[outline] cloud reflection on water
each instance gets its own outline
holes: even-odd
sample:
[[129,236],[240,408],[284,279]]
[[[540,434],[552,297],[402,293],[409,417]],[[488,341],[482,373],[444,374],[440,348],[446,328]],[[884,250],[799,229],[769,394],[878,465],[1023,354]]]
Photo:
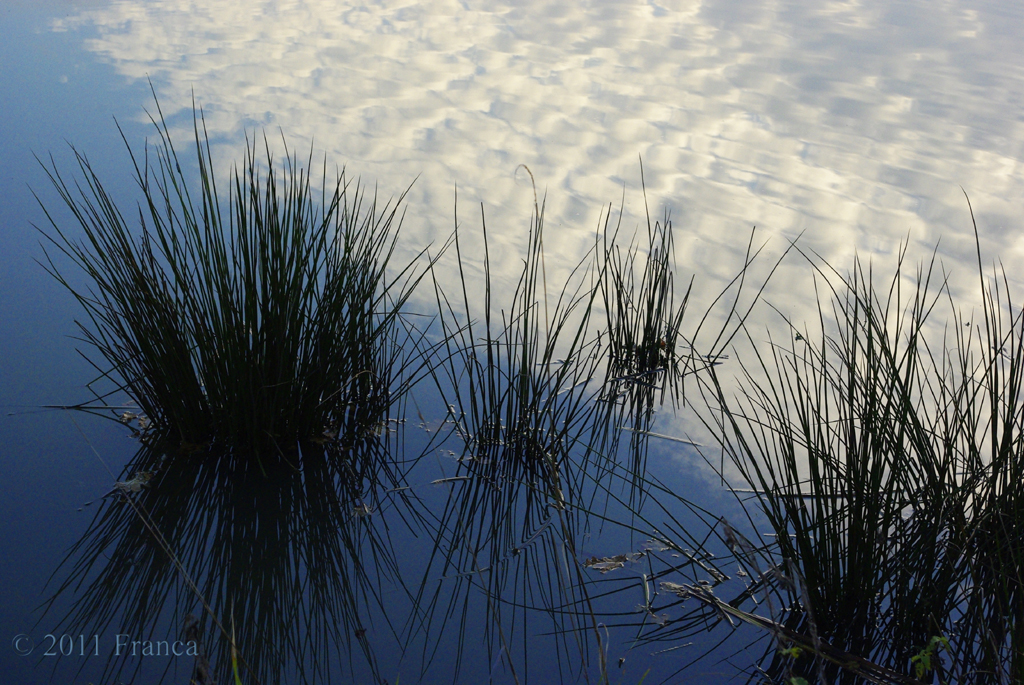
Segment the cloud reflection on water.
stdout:
[[[415,3],[384,0],[356,6],[330,0],[265,0],[243,8],[227,0],[117,0],[53,24],[56,31],[91,25],[97,35],[85,45],[131,79],[152,78],[165,113],[188,111],[193,87],[221,158],[239,159],[243,129],[281,127],[296,150],[314,144],[364,179],[377,179],[385,195],[399,192],[418,173],[404,230],[408,251],[441,239],[452,227],[453,188],[458,184],[461,223],[478,227],[480,201],[486,202],[495,270],[508,279],[518,274],[533,197],[519,164],[526,164],[548,196],[548,274],[575,265],[591,244],[601,208],[626,192],[627,228],[643,215],[638,156],[642,156],[653,214],[672,206],[680,270],[698,274],[697,308],[739,269],[751,227],[757,225],[777,255],[794,236],[842,271],[849,268],[854,250],[873,255],[886,274],[901,240],[912,241],[911,260],[925,259],[941,236],[940,256],[950,265],[961,263],[953,288],[974,295],[973,236],[961,186],[969,192],[981,222],[983,254],[1011,263],[1024,257],[1024,234],[1018,217],[1024,194],[1022,103],[1024,72],[1016,47],[1024,35],[1024,14],[996,2],[968,8],[958,1],[760,2],[737,0],[644,3],[610,0],[574,3],[429,0]],[[773,299],[796,321],[816,319],[806,265],[796,258],[774,276]],[[181,118],[181,143],[190,136]]]
[[[965,207],[956,184],[963,185],[994,224],[984,228],[1004,248],[998,232],[1010,229],[1021,197],[1021,66],[1014,56],[1022,18],[992,7],[967,11],[954,2],[768,3],[742,1],[641,3],[376,2],[357,7],[324,0],[264,1],[243,11],[227,0],[119,1],[55,23],[57,29],[93,23],[99,34],[87,45],[131,78],[154,77],[162,103],[171,111],[187,108],[192,87],[206,107],[214,137],[239,134],[242,127],[279,126],[294,140],[314,140],[363,174],[396,187],[420,173],[415,201],[429,200],[429,223],[410,229],[435,233],[450,226],[452,186],[458,181],[463,198],[521,208],[529,197],[512,179],[515,166],[524,162],[551,191],[550,214],[574,239],[593,230],[599,206],[620,196],[622,183],[638,186],[638,154],[644,157],[650,196],[683,209],[683,228],[734,254],[752,224],[789,237],[806,230],[805,241],[842,266],[851,248],[883,252],[908,233],[926,244],[951,231],[965,232]],[[704,263],[698,251],[681,255],[684,263]]]

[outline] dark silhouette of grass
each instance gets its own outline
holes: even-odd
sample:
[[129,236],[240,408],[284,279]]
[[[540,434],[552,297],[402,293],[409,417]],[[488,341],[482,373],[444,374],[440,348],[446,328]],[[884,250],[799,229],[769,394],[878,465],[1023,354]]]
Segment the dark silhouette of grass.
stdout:
[[[144,446],[126,468],[122,485],[103,498],[91,525],[52,577],[54,597],[73,592],[76,598],[69,612],[60,619],[62,627],[99,635],[114,632],[155,640],[186,640],[185,633],[201,636],[207,672],[219,682],[231,681],[233,645],[241,658],[247,682],[277,683],[292,674],[302,682],[321,683],[354,672],[353,656],[361,654],[376,682],[383,682],[382,669],[368,634],[389,635],[396,641],[403,625],[393,625],[389,615],[405,592],[400,559],[389,538],[395,525],[416,526],[419,513],[401,494],[404,473],[396,469],[398,436],[388,431],[343,448],[335,443],[307,445],[293,458],[265,454],[258,462],[237,454],[184,453],[173,447]],[[109,654],[102,680],[138,676],[141,660]],[[342,674],[331,668],[332,662],[342,664]],[[236,637],[226,634],[233,621]]]
[[[822,306],[817,334],[788,323],[788,340],[763,347],[747,332],[755,357],[743,365],[746,381],[738,399],[726,394],[726,380],[715,367],[697,377],[707,402],[703,418],[744,480],[734,492],[749,514],[748,539],[737,527],[704,514],[708,541],[694,546],[695,527],[674,526],[664,538],[670,550],[715,551],[716,561],[690,577],[666,558],[652,565],[650,577],[659,579],[661,592],[649,613],[666,616],[666,625],[641,624],[646,642],[671,645],[716,626],[755,626],[770,640],[761,660],[749,671],[751,682],[960,682],[1015,683],[1024,678],[1024,565],[1023,449],[1024,317],[1011,300],[1005,272],[987,277],[978,252],[981,308],[972,320],[955,305],[934,260],[918,269],[908,292],[903,249],[898,267],[887,286],[879,287],[859,260],[846,278],[827,265],[816,267],[832,295],[831,313]],[[667,512],[694,506],[646,479],[651,498]],[[638,513],[637,530],[651,533],[656,519]],[[927,326],[947,306],[945,329]],[[768,531],[754,523],[767,520]]]
[[[653,408],[670,396],[674,404],[682,400],[682,378],[711,367],[744,318],[735,299],[709,355],[697,355],[695,339],[706,317],[689,333],[681,330],[687,297],[675,305],[670,222],[648,225],[646,250],[634,241],[624,251],[617,246],[620,229],[610,230],[610,211],[605,217],[605,234],[550,299],[544,269],[544,205],[536,196],[522,272],[511,296],[495,302],[487,243],[488,221],[481,215],[484,244],[482,284],[469,285],[458,229],[451,241],[462,288],[454,299],[435,284],[439,314],[437,358],[430,371],[448,408],[448,420],[459,455],[456,472],[443,480],[451,492],[437,522],[433,555],[416,603],[426,611],[422,624],[439,636],[447,625],[460,632],[459,646],[470,636],[463,634],[474,597],[487,609],[485,640],[490,663],[502,663],[518,683],[528,680],[531,668],[526,648],[513,654],[512,629],[522,635],[530,621],[547,620],[561,656],[558,665],[563,680],[578,680],[593,658],[602,679],[608,679],[607,642],[603,621],[594,606],[580,538],[592,516],[603,517],[604,477],[623,468],[642,483],[644,446]],[[621,459],[619,435],[624,426],[632,429],[627,456]],[[481,313],[473,313],[470,292],[476,287],[485,296]],[[437,642],[427,642],[424,661],[428,666],[436,656]],[[743,283],[741,274],[730,286]]]
[[52,161],[47,172],[86,239],[81,243],[47,211],[51,230],[43,232],[49,243],[85,272],[91,282],[87,290],[72,287],[47,254],[48,270],[73,293],[88,314],[90,324],[80,324],[82,339],[103,359],[96,367],[120,386],[152,422],[153,432],[187,444],[220,446],[256,454],[294,450],[297,441],[324,438],[350,439],[380,421],[404,387],[398,376],[404,361],[400,309],[423,274],[414,274],[414,261],[393,275],[387,270],[396,246],[402,198],[383,204],[347,179],[344,172],[330,185],[324,161],[319,198],[315,192],[311,155],[304,169],[287,151],[283,168],[277,170],[266,137],[262,162],[254,139],[249,143],[242,168],[233,173],[226,202],[222,205],[201,111],[193,115],[199,188],[188,181],[157,103],[155,162],[129,151],[142,197],[136,229],[116,206],[84,156],[74,151],[83,179],[69,186]]
[[[99,632],[116,620],[139,635],[155,626],[168,608],[218,618],[222,635],[229,616],[246,629],[237,639],[209,643],[210,669],[225,675],[235,651],[253,676],[269,682],[293,667],[307,682],[330,679],[319,657],[361,651],[376,678],[383,681],[363,618],[374,610],[396,640],[422,639],[424,669],[437,658],[436,636],[454,627],[459,651],[474,637],[464,632],[476,599],[488,616],[483,638],[490,664],[503,662],[517,681],[530,679],[525,627],[548,621],[562,680],[580,679],[593,661],[607,682],[608,627],[635,629],[638,642],[670,647],[712,625],[746,623],[771,639],[751,679],[843,682],[1024,681],[1024,440],[1024,319],[1009,299],[1007,278],[988,283],[978,254],[983,323],[962,318],[932,260],[906,294],[903,261],[885,290],[858,261],[849,277],[817,265],[834,298],[815,335],[790,325],[787,344],[760,348],[744,324],[750,309],[735,300],[703,353],[697,339],[710,317],[683,327],[693,284],[676,297],[669,215],[623,248],[609,211],[593,249],[550,299],[544,263],[544,209],[536,197],[521,277],[507,300],[493,289],[484,216],[483,310],[474,314],[459,232],[451,240],[461,287],[454,297],[439,287],[437,255],[418,273],[411,262],[392,275],[402,199],[380,205],[342,175],[316,192],[309,171],[290,155],[277,171],[265,137],[262,162],[253,141],[222,205],[200,111],[193,116],[199,189],[188,184],[160,113],[155,160],[131,156],[143,198],[135,231],[77,151],[81,182],[67,183],[50,160],[49,175],[86,239],[81,243],[50,214],[49,243],[85,272],[92,285],[76,291],[48,254],[47,269],[79,299],[90,319],[80,327],[96,367],[134,402],[151,426],[141,433],[148,447],[125,475],[156,474],[147,488],[115,493],[66,563],[57,593],[87,587],[66,620],[77,632]],[[443,398],[458,468],[437,482],[450,490],[442,511],[410,513],[409,525],[434,537],[425,575],[408,593],[397,554],[373,527],[367,502],[383,497],[415,503],[404,472],[417,458],[374,447],[382,426],[420,374],[428,375]],[[688,403],[685,383],[704,394],[704,421],[744,480],[750,521],[765,516],[772,533],[734,526],[647,477],[645,457],[656,407]],[[650,536],[648,548],[585,560],[581,542],[594,521]],[[619,583],[606,573],[642,560],[645,602],[611,619],[601,613]],[[739,330],[755,348],[741,398],[728,397],[718,366]],[[432,272],[437,313],[434,328],[407,326],[401,309],[427,271]],[[403,625],[392,624],[381,597],[398,586],[412,607]],[[944,302],[951,308],[945,338],[932,340],[926,324]],[[756,252],[751,244],[734,285],[741,290]],[[189,456],[154,455],[168,441]],[[189,580],[179,597],[173,589],[181,573]],[[738,563],[748,580],[729,579]]]
[[[418,601],[430,617],[424,622],[439,634],[450,620],[465,616],[472,596],[482,596],[488,608],[487,648],[492,657],[505,651],[505,662],[516,679],[529,677],[528,663],[520,673],[509,653],[512,627],[525,620],[522,607],[509,602],[508,585],[516,597],[528,593],[540,598],[540,606],[548,611],[561,638],[561,653],[579,655],[578,635],[587,620],[574,612],[553,611],[564,602],[586,601],[578,595],[577,565],[567,560],[575,546],[576,531],[572,503],[576,497],[574,475],[591,454],[589,442],[600,407],[593,401],[597,388],[591,383],[601,363],[601,350],[589,333],[597,294],[591,267],[584,261],[570,277],[577,285],[563,287],[552,312],[548,308],[543,272],[543,206],[538,203],[530,224],[528,253],[515,291],[498,312],[493,305],[486,218],[481,217],[484,240],[484,305],[481,322],[473,318],[459,232],[452,241],[463,288],[456,305],[436,286],[440,332],[439,357],[431,373],[450,408],[449,416],[461,454],[445,510],[439,513],[435,547],[427,577],[448,579],[439,584],[425,580]],[[427,644],[426,664],[435,657]],[[464,630],[464,619],[455,630]]]

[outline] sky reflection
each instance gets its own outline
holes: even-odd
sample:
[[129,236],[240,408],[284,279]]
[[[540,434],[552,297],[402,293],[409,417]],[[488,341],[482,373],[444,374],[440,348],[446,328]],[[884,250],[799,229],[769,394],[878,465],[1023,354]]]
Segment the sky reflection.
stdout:
[[480,199],[509,227],[492,231],[510,272],[515,271],[532,193],[518,164],[526,164],[549,194],[549,247],[569,265],[589,247],[600,208],[627,189],[627,209],[642,214],[638,157],[643,157],[648,195],[657,214],[661,202],[674,208],[681,268],[700,271],[713,261],[728,266],[712,276],[720,279],[736,268],[753,224],[774,236],[797,237],[839,268],[846,268],[853,252],[890,254],[903,238],[928,249],[943,235],[942,255],[950,261],[971,256],[969,216],[959,185],[968,191],[981,218],[986,251],[1008,260],[1024,251],[1017,212],[1024,190],[1021,157],[1022,66],[1015,48],[1022,34],[1021,13],[994,3],[856,2],[800,3],[747,1],[639,3],[378,2],[355,6],[324,0],[259,2],[242,12],[229,0],[111,2],[54,22],[54,30],[95,29],[85,46],[131,79],[152,78],[166,112],[188,110],[192,89],[206,109],[208,127],[228,159],[238,158],[243,129],[280,127],[299,150],[311,140],[337,161],[395,193],[419,173],[410,204],[417,219],[405,225],[410,250],[450,230],[455,184],[466,215]]
[[[1024,248],[1021,220],[1024,65],[1016,48],[1024,36],[1024,13],[997,2],[755,2],[748,0],[648,3],[603,0],[575,3],[475,1],[375,2],[355,6],[330,0],[266,0],[242,10],[230,0],[113,0],[52,22],[54,31],[82,32],[85,47],[135,84],[150,77],[181,147],[190,139],[192,92],[203,106],[216,157],[226,165],[242,156],[245,131],[283,132],[293,150],[313,150],[377,186],[385,197],[402,192],[415,177],[403,228],[405,256],[443,240],[454,224],[455,188],[469,255],[479,234],[481,201],[485,204],[493,275],[511,288],[519,273],[534,196],[523,164],[547,193],[547,265],[549,282],[557,285],[593,244],[603,208],[624,198],[627,232],[643,222],[640,157],[653,218],[672,210],[680,275],[697,274],[692,309],[701,312],[740,269],[752,226],[769,246],[760,262],[762,276],[793,238],[845,274],[855,253],[871,258],[880,279],[891,275],[901,242],[910,241],[909,263],[929,260],[936,243],[958,305],[970,308],[978,302],[974,236],[962,187],[969,194],[979,221],[983,260],[1002,259],[1014,283]],[[774,276],[766,298],[797,325],[818,320],[812,273],[804,259],[791,254]],[[750,321],[780,333],[778,314],[762,306]],[[449,268],[439,279],[454,292],[457,272]]]
[[[625,196],[627,231],[643,220],[640,157],[653,219],[671,207],[681,283],[696,273],[693,308],[698,312],[739,270],[752,226],[769,242],[765,266],[794,239],[845,272],[855,251],[873,258],[879,277],[889,277],[901,241],[911,240],[910,262],[928,258],[935,243],[967,308],[977,303],[974,238],[962,186],[976,208],[984,260],[1002,259],[1013,285],[1021,285],[1024,134],[1024,14],[1017,5],[993,0],[898,0],[771,2],[740,0],[637,2],[606,0],[567,2],[472,0],[381,1],[356,5],[338,0],[110,0],[25,2],[34,16],[49,13],[47,40],[15,30],[2,54],[10,85],[5,108],[8,197],[0,212],[14,229],[0,238],[8,260],[5,356],[20,361],[1,372],[11,397],[24,404],[65,401],[65,387],[80,388],[93,371],[80,361],[53,362],[75,345],[64,338],[79,312],[29,258],[40,256],[29,221],[39,220],[21,172],[48,203],[53,198],[26,150],[44,155],[65,135],[105,171],[129,169],[108,115],[144,117],[143,108],[153,108],[144,82],[150,77],[182,152],[191,138],[192,92],[204,107],[215,156],[226,165],[242,158],[245,132],[283,130],[293,151],[314,150],[378,186],[384,198],[402,192],[415,177],[399,262],[451,232],[457,184],[460,224],[476,235],[482,201],[486,204],[492,263],[498,278],[518,277],[534,198],[524,164],[548,194],[547,277],[554,284],[591,248],[603,208]],[[9,446],[44,438],[31,470],[9,459],[19,489],[9,497],[5,549],[34,537],[26,512],[35,511],[53,472],[61,472],[74,504],[40,520],[54,531],[73,509],[109,484],[84,445],[71,458],[46,416],[10,433]],[[806,262],[792,255],[774,277],[767,299],[795,322],[816,321],[814,293]],[[30,597],[4,610],[4,626],[33,599],[12,583],[11,596]],[[31,553],[57,555],[62,539],[48,536]],[[124,445],[110,436],[100,452],[113,453]],[[129,82],[124,90],[111,85],[110,70]],[[137,150],[143,139],[134,125],[126,131]],[[765,306],[756,314],[778,325],[778,316]],[[22,567],[50,569],[49,563],[31,558]]]

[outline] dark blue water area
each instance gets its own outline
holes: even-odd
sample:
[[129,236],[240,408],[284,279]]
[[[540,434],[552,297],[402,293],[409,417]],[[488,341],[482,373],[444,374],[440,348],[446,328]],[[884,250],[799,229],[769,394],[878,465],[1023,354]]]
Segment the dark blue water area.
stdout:
[[[46,583],[74,543],[85,533],[96,506],[83,506],[105,493],[113,483],[107,467],[118,473],[133,448],[123,431],[112,431],[93,418],[50,412],[38,414],[4,417],[2,424],[3,457],[2,472],[5,493],[0,510],[4,525],[0,531],[0,546],[5,551],[0,567],[4,598],[0,616],[7,648],[0,652],[0,665],[10,682],[45,682],[44,676],[58,665],[59,648],[54,650],[46,635],[54,634],[55,618],[73,597],[64,596],[45,617],[41,609],[54,592]],[[13,642],[22,634],[28,641],[15,646]],[[19,648],[32,649],[32,654],[19,655]],[[89,682],[71,677],[63,682]]]
[[[559,587],[557,550],[564,540],[550,531],[522,545],[522,552],[511,562],[504,600],[538,607],[525,612],[503,607],[514,671],[507,667],[503,648],[486,649],[484,636],[494,631],[495,617],[478,585],[484,579],[446,571],[427,563],[437,546],[431,517],[445,511],[461,482],[434,483],[457,473],[454,451],[458,440],[429,444],[444,424],[427,416],[422,426],[415,414],[403,425],[401,450],[407,458],[423,455],[406,480],[407,502],[384,489],[368,502],[374,512],[366,519],[391,552],[401,578],[384,578],[374,586],[381,600],[365,600],[360,618],[380,674],[390,682],[584,682],[599,679],[598,632],[614,682],[684,682],[729,680],[750,663],[750,655],[741,649],[757,632],[731,633],[720,624],[714,631],[665,642],[645,642],[637,637],[652,634],[652,623],[641,628],[644,574],[685,560],[669,549],[651,558],[639,557],[605,574],[592,569],[583,570],[595,625],[584,614],[578,636],[552,636],[567,623],[551,621],[541,609],[552,604],[524,588]],[[24,436],[24,443],[36,447],[35,466],[11,473],[13,483],[38,483],[36,494],[14,500],[4,533],[6,597],[3,622],[15,636],[27,634],[37,649],[31,656],[14,658],[6,652],[3,665],[17,682],[36,682],[43,676],[54,682],[187,682],[193,659],[159,656],[123,659],[126,671],[116,680],[103,670],[111,653],[137,640],[175,637],[181,613],[153,620],[153,630],[137,636],[115,616],[103,630],[60,623],[63,613],[85,595],[84,588],[68,590],[44,614],[38,607],[68,573],[65,566],[44,589],[45,580],[84,533],[98,508],[124,506],[111,499],[82,506],[111,489],[108,467],[121,479],[120,468],[135,454],[136,445],[122,425],[69,413],[29,415],[25,422],[43,433]],[[650,472],[670,494],[653,495],[634,519],[624,507],[596,501],[568,570],[571,578],[585,559],[636,553],[650,548],[648,529],[676,541],[681,531],[704,537],[711,531],[679,503],[694,499],[717,514],[741,516],[728,497],[716,496],[705,475],[682,467],[663,450],[653,449]],[[320,655],[321,666],[330,665],[331,682],[373,682],[372,673],[361,650]],[[430,620],[414,616],[410,596],[420,588],[436,595],[436,611]],[[711,579],[690,564],[659,579],[683,583]],[[180,579],[171,573],[183,606],[195,607]],[[300,675],[289,668],[277,682],[304,682]],[[674,606],[654,613],[677,619],[684,607]],[[97,571],[118,561],[103,554],[95,559]],[[35,467],[52,475],[48,483],[30,473]],[[52,641],[64,637],[70,654],[60,658],[61,644]],[[329,626],[306,624],[305,631],[327,631]],[[370,576],[383,567],[365,559]],[[628,498],[628,489],[612,486],[614,495]],[[189,546],[179,539],[171,544],[181,549]],[[356,553],[369,555],[365,543]],[[418,403],[428,406],[429,392]],[[424,649],[433,655],[425,665]],[[585,657],[573,651],[583,645]],[[254,566],[253,576],[265,570]]]
[[[0,628],[6,649],[0,650],[0,668],[6,683],[38,682],[49,664],[18,656],[10,645],[19,633],[41,640],[46,626],[36,626],[45,581],[88,522],[88,514],[75,511],[111,480],[66,414],[35,409],[44,404],[78,402],[89,398],[84,385],[95,374],[75,352],[73,320],[80,314],[71,297],[35,262],[43,257],[33,224],[45,219],[29,187],[46,195],[51,188],[33,153],[45,157],[50,151],[67,160],[67,138],[96,153],[97,167],[110,172],[114,162],[101,152],[112,149],[116,134],[110,115],[123,116],[137,101],[109,69],[83,63],[79,47],[47,29],[51,20],[71,9],[69,3],[6,3],[0,13],[0,90],[0,229],[0,470],[3,496],[0,500],[0,589]],[[93,435],[98,447],[113,456],[127,447],[123,437],[109,434]],[[87,431],[94,429],[92,422],[79,420]],[[70,75],[66,83],[59,82],[58,73]],[[117,457],[111,456],[111,466],[118,470]]]
[[[119,156],[118,135],[111,116],[137,115],[136,98],[108,74],[105,79],[92,68],[64,84],[54,77],[63,70],[75,72],[75,63],[83,58],[60,35],[45,30],[47,18],[43,13],[10,11],[1,17],[5,39],[0,49],[0,87],[6,95],[0,104],[3,138],[0,148],[0,248],[4,266],[0,271],[0,326],[3,330],[0,351],[5,361],[0,370],[5,405],[41,403],[54,400],[55,391],[81,386],[78,372],[86,366],[75,359],[66,336],[75,332],[72,321],[80,314],[71,297],[36,263],[43,258],[39,236],[32,224],[43,225],[46,219],[31,191],[36,191],[53,207],[60,208],[51,184],[34,154],[45,160],[52,151],[62,169],[70,169],[69,140],[90,156],[99,172],[112,179],[115,190],[127,190],[128,175]],[[11,26],[15,21],[28,26]],[[25,59],[27,53],[39,59]]]

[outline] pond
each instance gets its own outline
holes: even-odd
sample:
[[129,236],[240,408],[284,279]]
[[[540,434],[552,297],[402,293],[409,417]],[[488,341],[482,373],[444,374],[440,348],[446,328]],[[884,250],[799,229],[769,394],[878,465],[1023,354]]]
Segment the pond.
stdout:
[[[730,398],[753,355],[843,334],[842,321],[820,323],[819,305],[830,317],[833,277],[869,263],[883,300],[905,246],[901,301],[922,281],[915,267],[934,259],[933,287],[945,279],[953,305],[927,323],[930,335],[983,320],[977,273],[1001,262],[1011,299],[1022,286],[1024,160],[1024,12],[1006,3],[846,2],[381,2],[358,5],[327,0],[262,0],[244,9],[226,0],[13,1],[2,10],[3,160],[0,249],[2,501],[0,622],[10,646],[0,656],[8,682],[188,682],[202,654],[144,654],[203,630],[223,668],[225,638],[207,618],[216,614],[268,682],[602,682],[723,682],[748,672],[772,646],[766,631],[693,596],[705,582],[729,599],[754,575],[747,538],[772,539],[771,515],[738,501],[763,485],[722,453],[697,383],[686,373],[689,403],[669,398],[595,451],[619,454],[615,469],[577,448],[574,473],[553,475],[544,459],[495,480],[520,487],[483,498],[472,470],[511,444],[508,415],[490,421],[476,407],[509,386],[515,364],[549,372],[541,396],[558,400],[522,410],[517,440],[566,426],[559,412],[573,407],[574,426],[624,423],[597,412],[577,378],[557,374],[592,351],[563,336],[547,358],[537,351],[497,363],[493,387],[464,385],[478,359],[469,351],[510,322],[556,318],[563,284],[584,285],[607,256],[603,241],[619,226],[619,255],[636,255],[638,271],[664,235],[646,227],[673,225],[675,303],[689,293],[676,351],[662,331],[637,341],[619,375],[637,389],[685,348],[716,372]],[[195,458],[203,445],[185,444],[185,462],[137,439],[141,409],[118,392],[106,417],[43,407],[95,402],[88,385],[106,370],[75,327],[85,311],[44,268],[45,207],[75,241],[82,235],[47,176],[46,166],[80,180],[70,143],[84,155],[131,225],[140,195],[129,154],[159,143],[157,101],[189,182],[196,183],[193,115],[200,107],[214,173],[226,198],[232,170],[253,142],[279,162],[292,153],[331,180],[339,168],[381,202],[406,194],[391,266],[439,260],[405,303],[396,375],[419,381],[377,417],[355,447],[326,444],[302,466]],[[83,293],[90,281],[51,245],[55,268]],[[461,346],[435,349],[431,374],[417,356],[446,335]],[[513,315],[524,263],[534,288]],[[493,332],[482,331],[485,294],[492,298]],[[778,618],[783,609],[762,603],[739,608]],[[359,488],[337,469],[361,463]],[[610,304],[596,296],[592,333]],[[1021,411],[1008,399],[1010,436]],[[1009,360],[1017,348],[1012,337],[998,351]],[[594,353],[595,378],[609,360]],[[534,228],[543,206],[543,246]],[[181,569],[163,551],[179,549]],[[204,620],[186,631],[188,613]],[[565,319],[576,327],[584,306]],[[692,594],[669,599],[684,584]]]

